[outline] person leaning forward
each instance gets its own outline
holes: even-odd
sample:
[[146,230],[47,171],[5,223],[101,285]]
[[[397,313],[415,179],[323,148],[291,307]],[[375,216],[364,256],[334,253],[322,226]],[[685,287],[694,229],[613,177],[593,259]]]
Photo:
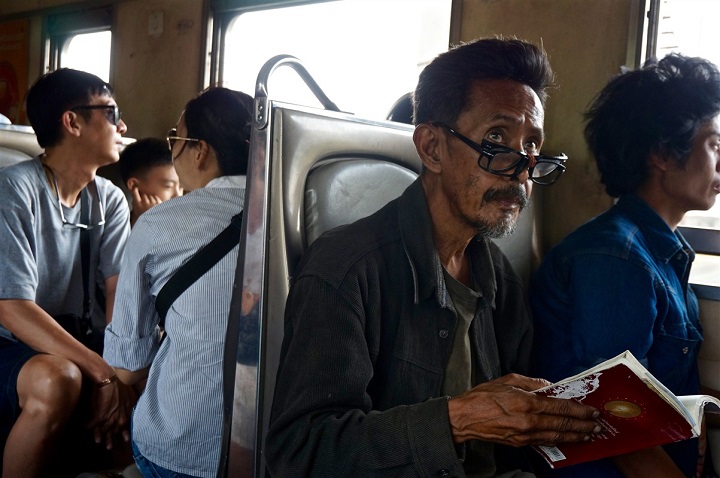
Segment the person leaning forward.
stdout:
[[[80,340],[85,334],[71,335],[55,318],[82,315],[91,325],[90,329],[100,338],[111,313],[121,258],[129,232],[129,211],[123,192],[109,181],[95,175],[98,168],[118,161],[121,136],[127,129],[120,116],[110,85],[94,75],[72,69],[61,69],[42,76],[30,89],[27,98],[27,113],[44,154],[0,171],[0,241],[3,261],[0,273],[0,382],[4,387],[0,399],[0,444],[5,440],[2,470],[3,478],[39,476],[58,445],[70,442],[59,437],[71,428],[94,430],[95,440],[110,448],[114,432],[123,432],[128,439],[127,423],[131,406],[131,392],[117,382],[114,369]],[[87,234],[88,250],[88,287],[84,286],[81,253],[81,234]],[[105,294],[105,311],[97,302],[95,283]],[[82,407],[83,390],[93,404]],[[75,467],[71,456],[63,456],[63,462]],[[53,465],[54,476],[60,476],[59,465]],[[86,291],[90,306],[84,306]],[[86,456],[86,465],[95,457]],[[72,443],[74,453],[80,447]]]
[[511,233],[535,183],[553,183],[563,170],[563,159],[542,156],[545,90],[553,76],[544,50],[517,39],[481,39],[458,47],[437,57],[422,72],[414,97],[414,142],[423,165],[420,177],[397,199],[369,217],[328,232],[310,246],[295,275],[286,306],[285,331],[266,446],[268,469],[272,476],[479,476],[532,477],[522,446],[586,440],[599,429],[596,410],[572,401],[546,398],[530,393],[549,382],[525,376],[533,333],[521,282],[506,258],[489,239]]

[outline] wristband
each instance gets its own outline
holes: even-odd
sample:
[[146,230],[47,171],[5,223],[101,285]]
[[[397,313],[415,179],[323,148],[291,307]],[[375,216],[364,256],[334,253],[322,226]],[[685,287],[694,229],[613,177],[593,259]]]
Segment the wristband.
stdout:
[[115,374],[108,378],[107,378],[96,384],[97,388],[101,388],[114,382],[118,380],[117,374],[116,376]]

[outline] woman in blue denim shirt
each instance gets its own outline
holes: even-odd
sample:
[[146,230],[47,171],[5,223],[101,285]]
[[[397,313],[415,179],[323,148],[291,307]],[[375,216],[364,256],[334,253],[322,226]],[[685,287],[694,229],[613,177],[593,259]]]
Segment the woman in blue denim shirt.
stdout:
[[[587,113],[585,134],[608,194],[619,199],[610,210],[577,229],[548,253],[530,285],[530,299],[536,323],[535,360],[538,375],[553,381],[568,377],[629,349],[664,384],[678,396],[701,392],[696,358],[702,339],[697,300],[687,280],[695,254],[676,228],[687,210],[709,210],[720,191],[720,73],[710,61],[672,54],[659,61],[650,61],[638,70],[618,75],[599,93]],[[698,475],[698,439],[664,446],[554,471],[552,476],[595,477],[694,477]]]

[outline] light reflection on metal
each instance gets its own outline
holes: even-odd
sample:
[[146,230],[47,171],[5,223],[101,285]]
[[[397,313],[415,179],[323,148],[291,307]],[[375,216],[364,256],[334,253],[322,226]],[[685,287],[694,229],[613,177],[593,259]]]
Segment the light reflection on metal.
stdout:
[[268,196],[271,159],[270,117],[272,104],[268,96],[267,83],[273,72],[280,66],[288,66],[297,72],[325,108],[339,112],[337,106],[324,93],[297,58],[287,55],[281,55],[268,60],[258,75],[254,104],[256,115],[250,138],[249,158],[244,206],[244,216],[233,292],[229,314],[225,345],[223,371],[223,448],[218,469],[218,477],[232,476],[240,478],[264,475],[261,470],[259,425],[264,418],[257,405],[263,401],[261,390],[263,381],[260,365],[262,355],[264,306],[262,292],[267,266],[265,253],[268,235]]

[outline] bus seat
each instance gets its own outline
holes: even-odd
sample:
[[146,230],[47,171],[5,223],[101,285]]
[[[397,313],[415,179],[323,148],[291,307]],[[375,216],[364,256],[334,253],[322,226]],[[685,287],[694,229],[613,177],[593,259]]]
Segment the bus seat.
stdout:
[[0,168],[6,167],[31,158],[31,156],[21,151],[3,146],[0,146]]
[[[242,476],[247,455],[248,436],[254,436],[254,476],[264,476],[263,443],[269,422],[269,416],[283,335],[284,309],[292,275],[305,249],[324,231],[369,215],[400,194],[416,178],[421,166],[412,141],[413,127],[397,123],[364,120],[349,114],[318,110],[273,102],[262,109],[269,112],[267,126],[254,128],[252,133],[241,250],[236,275],[236,291],[232,298],[224,365],[226,389],[225,409],[233,412],[225,415],[223,432],[224,440],[223,459],[226,463],[226,476]],[[246,344],[246,325],[258,322],[259,345]],[[258,382],[251,386],[235,382],[236,377],[241,381],[255,376]],[[251,350],[259,357],[253,364],[247,351]]]
[[29,126],[5,124],[0,124],[0,167],[8,166],[28,159],[42,153],[43,149],[38,144],[33,129]]
[[0,124],[0,146],[19,151],[31,157],[40,154],[43,150],[37,142],[34,131],[30,126],[5,124]]
[[[720,390],[720,301],[701,300],[700,311],[704,339],[698,358],[698,363],[702,385],[715,390]],[[720,429],[714,428],[708,428],[708,446],[710,447],[716,472],[720,475]]]
[[701,379],[701,383],[706,386],[720,391],[720,302],[716,301],[703,300],[701,304],[701,316],[700,318],[703,329],[704,340],[698,358]]
[[305,230],[306,242],[308,246],[324,232],[335,227],[353,222],[374,213],[387,203],[396,198],[418,177],[414,172],[390,162],[366,159],[337,161],[322,165],[311,171],[308,176],[305,195]]

